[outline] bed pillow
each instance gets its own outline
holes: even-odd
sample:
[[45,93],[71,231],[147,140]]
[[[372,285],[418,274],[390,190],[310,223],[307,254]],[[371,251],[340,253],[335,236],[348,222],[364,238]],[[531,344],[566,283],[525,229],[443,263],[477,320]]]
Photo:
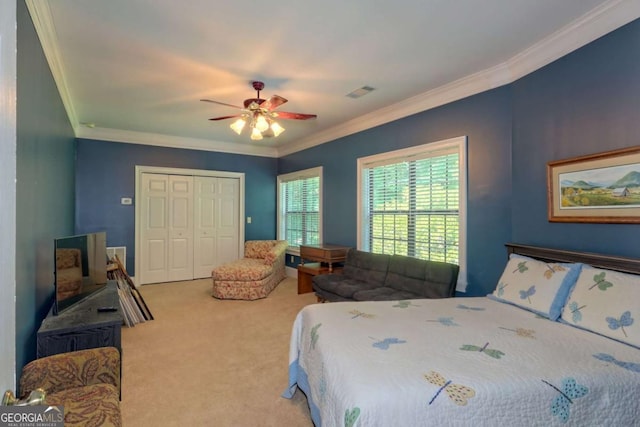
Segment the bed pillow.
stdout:
[[592,267],[585,265],[582,270],[575,285],[571,291],[567,303],[562,312],[561,320],[565,322],[635,346],[640,348],[640,276]]
[[531,258],[515,254],[511,254],[508,262],[495,290],[490,296],[493,299],[513,304],[553,320],[558,320],[569,293],[579,274],[582,264],[574,263],[547,263]]

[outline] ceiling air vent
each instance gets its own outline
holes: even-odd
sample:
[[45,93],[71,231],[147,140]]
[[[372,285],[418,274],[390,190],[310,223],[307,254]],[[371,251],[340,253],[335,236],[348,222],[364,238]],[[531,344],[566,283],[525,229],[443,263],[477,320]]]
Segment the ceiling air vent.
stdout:
[[375,88],[368,86],[364,86],[362,87],[357,89],[347,94],[346,96],[355,99],[363,96],[369,93],[374,90],[375,90]]

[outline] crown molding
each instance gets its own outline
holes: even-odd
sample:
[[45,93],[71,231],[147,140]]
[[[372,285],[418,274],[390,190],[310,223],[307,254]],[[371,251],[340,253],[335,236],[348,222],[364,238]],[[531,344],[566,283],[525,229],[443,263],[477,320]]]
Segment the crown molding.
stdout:
[[304,138],[293,144],[278,147],[278,156],[286,155],[328,142],[424,111],[491,89],[507,84],[511,81],[508,69],[504,64],[496,66],[437,88],[356,118],[322,132],[317,133]]
[[266,147],[254,145],[233,143],[193,138],[172,136],[168,135],[143,132],[130,131],[118,129],[96,127],[92,128],[80,126],[76,130],[76,137],[78,138],[117,142],[165,147],[228,153],[233,154],[249,155],[265,157],[277,157],[277,150],[272,147]]
[[618,28],[640,17],[640,0],[610,0],[593,9],[586,14],[503,63],[389,106],[364,115],[322,132],[311,135],[295,142],[278,148],[278,156],[283,156],[343,137],[418,113],[498,87],[509,84],[530,73],[537,70]]
[[582,47],[640,17],[640,0],[611,0],[606,2],[527,49],[512,57],[507,63],[512,75],[512,82]]
[[527,49],[498,65],[359,117],[324,131],[312,134],[293,143],[275,148],[268,148],[223,142],[102,128],[87,128],[80,125],[71,100],[59,51],[56,34],[47,0],[25,0],[71,124],[77,137],[151,145],[274,157],[286,155],[328,142],[418,113],[510,83],[566,55],[608,33],[640,17],[640,0],[609,0]]
[[58,40],[53,21],[48,1],[32,0],[24,0],[27,7],[43,50],[68,117],[72,127],[76,131],[78,127],[78,121],[65,78],[65,73],[63,64],[58,46]]

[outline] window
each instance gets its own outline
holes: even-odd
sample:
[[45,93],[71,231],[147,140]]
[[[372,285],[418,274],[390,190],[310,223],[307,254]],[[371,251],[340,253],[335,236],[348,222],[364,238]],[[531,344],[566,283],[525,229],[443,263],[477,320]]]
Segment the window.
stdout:
[[278,176],[278,239],[289,241],[289,247],[292,252],[298,252],[300,245],[322,243],[322,167],[319,167]]
[[404,255],[422,259],[447,262],[459,265],[460,271],[457,289],[463,292],[466,288],[466,136],[358,159],[359,196],[358,201],[358,248],[375,253]]

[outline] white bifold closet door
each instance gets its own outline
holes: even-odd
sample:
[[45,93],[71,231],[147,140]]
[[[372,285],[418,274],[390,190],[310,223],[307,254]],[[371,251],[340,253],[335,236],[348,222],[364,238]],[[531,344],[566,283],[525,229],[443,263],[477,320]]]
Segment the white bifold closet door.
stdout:
[[210,277],[212,269],[219,265],[238,258],[239,232],[239,180],[232,178],[223,178],[195,176],[195,215],[194,278]]
[[140,284],[187,280],[198,278],[210,277],[212,268],[224,262],[237,258],[239,239],[239,180],[234,178],[226,178],[143,173],[141,191],[141,258]]

